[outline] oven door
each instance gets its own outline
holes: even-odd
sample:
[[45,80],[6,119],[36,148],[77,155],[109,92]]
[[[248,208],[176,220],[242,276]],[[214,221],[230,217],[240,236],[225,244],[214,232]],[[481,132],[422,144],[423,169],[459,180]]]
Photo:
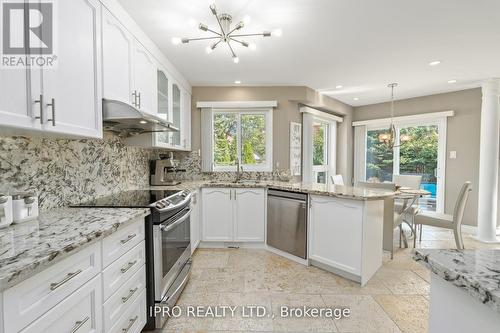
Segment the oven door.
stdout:
[[186,263],[190,258],[191,254],[190,237],[190,217],[191,211],[189,205],[174,216],[174,217],[163,223],[155,226],[154,234],[155,242],[154,272],[155,278],[155,300],[158,302],[164,298],[167,291],[181,271]]

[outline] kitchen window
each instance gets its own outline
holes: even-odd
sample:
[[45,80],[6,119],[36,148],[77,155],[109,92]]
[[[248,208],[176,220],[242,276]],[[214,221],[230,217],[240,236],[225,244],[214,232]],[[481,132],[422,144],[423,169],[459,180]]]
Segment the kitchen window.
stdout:
[[270,110],[246,110],[213,110],[212,115],[212,159],[213,171],[236,171],[237,160],[245,171],[272,171],[272,114]]

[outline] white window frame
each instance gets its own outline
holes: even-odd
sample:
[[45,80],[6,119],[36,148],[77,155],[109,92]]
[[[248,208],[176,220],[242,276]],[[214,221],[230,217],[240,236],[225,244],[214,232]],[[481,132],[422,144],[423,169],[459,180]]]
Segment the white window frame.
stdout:
[[[336,126],[336,122],[333,122],[320,117],[313,117],[313,124],[316,123],[325,124],[326,128],[324,141],[325,141],[324,153],[325,159],[326,164],[320,165],[312,165],[312,174],[313,183],[317,183],[315,175],[320,172],[325,172],[326,174],[325,181],[327,185],[332,172],[332,164],[334,169],[335,162],[331,160],[332,150],[332,145],[333,147],[335,142],[331,142],[336,139],[332,136],[332,128]],[[314,145],[313,147],[313,153],[314,151]]]
[[[417,120],[410,117],[394,122],[396,132],[395,145],[399,145],[399,136],[401,128],[424,126],[438,126],[438,150],[437,171],[436,176],[437,180],[436,207],[436,212],[440,213],[444,212],[445,198],[445,180],[446,144],[447,116],[437,118],[435,117],[424,118],[419,116]],[[363,170],[364,180],[366,180],[366,153],[367,155],[366,139],[368,131],[386,129],[388,129],[390,122],[382,123],[378,121],[371,124],[367,122],[366,126],[364,151],[365,156]],[[399,175],[400,169],[400,152],[399,147],[393,147],[393,174]]]
[[213,151],[215,146],[214,137],[214,118],[216,114],[234,113],[238,114],[237,123],[237,136],[238,140],[237,149],[237,155],[241,162],[241,123],[240,125],[241,115],[265,115],[266,133],[266,164],[254,165],[240,164],[243,168],[244,171],[257,172],[271,172],[273,165],[273,122],[272,124],[273,116],[273,108],[264,108],[240,109],[234,108],[236,109],[213,109],[211,121],[212,121],[212,129],[211,138],[212,142],[211,146],[212,148],[211,156],[212,168],[214,172],[236,172],[236,166],[219,166],[215,164]]

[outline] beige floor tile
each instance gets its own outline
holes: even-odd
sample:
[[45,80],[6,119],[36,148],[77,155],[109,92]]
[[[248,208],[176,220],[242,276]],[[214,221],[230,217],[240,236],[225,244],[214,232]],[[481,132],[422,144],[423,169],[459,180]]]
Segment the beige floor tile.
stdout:
[[281,315],[286,312],[281,311],[282,307],[289,308],[313,307],[314,308],[326,308],[326,305],[320,295],[297,294],[283,293],[272,293],[271,296],[272,306],[274,314],[273,326],[274,332],[338,332],[332,318],[324,317],[315,318],[307,317],[285,317]]
[[385,286],[394,294],[419,294],[423,295],[428,294],[430,289],[429,285],[430,284],[414,272],[410,270],[392,269],[383,267],[376,273],[376,277],[380,279]]
[[338,308],[350,308],[351,312],[351,316],[347,318],[343,318],[334,322],[340,333],[341,332],[361,332],[365,333],[374,332],[378,333],[380,332],[395,333],[400,331],[396,324],[395,324],[383,310],[381,306],[369,295],[321,295],[327,306]]
[[382,307],[389,316],[399,327],[404,333],[426,333],[428,330],[428,323],[429,305],[428,301],[425,297],[418,295],[413,295],[409,296],[403,295],[375,295],[374,298]]
[[[271,300],[269,293],[223,293],[219,295],[218,304],[222,306],[234,306],[236,307],[234,315],[228,316],[225,318],[218,318],[214,319],[213,329],[223,331],[230,330],[241,331],[266,332],[273,331],[273,324]],[[262,309],[264,317],[257,317],[256,312],[251,313],[250,306],[259,306],[264,308]]]
[[203,249],[196,251],[193,257],[193,267],[200,268],[223,268],[227,266],[230,253],[230,250],[212,250]]
[[164,330],[169,330],[187,332],[199,332],[212,329],[214,320],[213,318],[193,317],[187,316],[186,306],[215,306],[218,301],[218,294],[190,293],[183,293],[177,303],[177,306],[181,307],[183,315],[179,317],[173,317],[169,319],[164,327]]

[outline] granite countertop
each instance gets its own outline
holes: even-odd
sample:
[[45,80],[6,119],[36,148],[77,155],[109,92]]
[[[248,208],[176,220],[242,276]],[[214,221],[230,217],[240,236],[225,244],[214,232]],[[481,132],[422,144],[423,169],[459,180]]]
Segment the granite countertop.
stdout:
[[500,249],[463,250],[441,249],[416,249],[414,256],[415,260],[423,263],[434,273],[450,283],[463,290],[473,297],[494,310],[500,313]]
[[172,186],[153,186],[149,189],[177,189],[181,190],[185,189],[212,188],[266,188],[283,190],[318,195],[323,195],[341,198],[359,200],[380,200],[385,198],[394,196],[396,192],[376,189],[364,188],[326,184],[307,184],[300,182],[261,181],[257,182],[250,182],[238,183],[230,182],[210,181],[186,181],[178,185]]
[[81,247],[113,233],[118,229],[125,225],[133,218],[146,216],[150,213],[149,209],[118,209],[61,208],[41,212],[38,219],[20,224],[14,224],[6,228],[0,229],[0,292],[24,280],[76,251]]

